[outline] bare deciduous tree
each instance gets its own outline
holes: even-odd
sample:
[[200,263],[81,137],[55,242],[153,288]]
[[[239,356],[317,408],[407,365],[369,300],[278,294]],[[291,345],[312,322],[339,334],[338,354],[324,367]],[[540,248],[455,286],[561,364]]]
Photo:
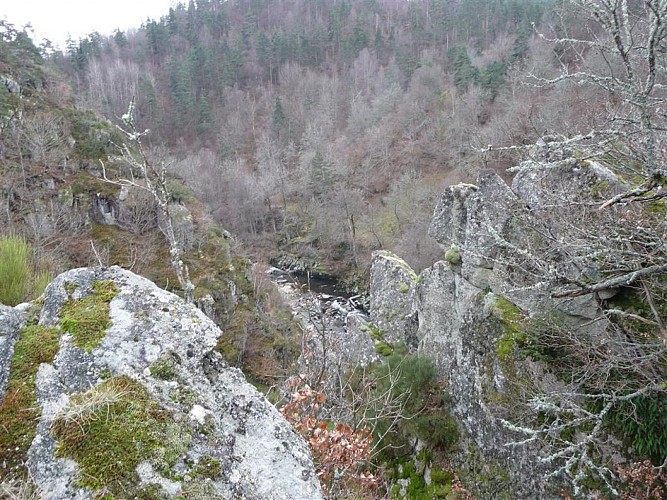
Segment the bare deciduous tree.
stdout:
[[183,251],[174,229],[170,206],[171,198],[166,179],[167,168],[164,162],[160,165],[154,165],[149,159],[142,144],[142,138],[149,133],[148,129],[142,132],[137,130],[134,119],[135,102],[133,97],[130,103],[127,113],[122,117],[123,125],[117,127],[126,137],[130,144],[134,144],[135,150],[132,150],[126,142],[121,147],[121,159],[129,168],[129,177],[111,179],[107,177],[106,166],[101,162],[103,169],[103,176],[106,181],[121,186],[139,188],[148,192],[152,195],[159,209],[164,217],[163,230],[170,248],[170,260],[179,282],[184,292],[186,301],[192,302],[194,295],[194,285],[190,279],[188,267],[182,260]]
[[[579,23],[562,22],[552,35],[541,35],[552,43],[562,71],[558,75],[531,74],[527,82],[535,86],[570,85],[599,89],[606,98],[589,130],[543,140],[540,148],[507,147],[536,154],[513,169],[518,175],[551,178],[552,202],[516,211],[524,230],[534,235],[521,246],[495,231],[490,223],[486,229],[500,249],[496,266],[505,270],[507,280],[518,289],[531,287],[549,291],[552,298],[562,301],[593,295],[598,301],[598,316],[582,329],[560,322],[553,315],[534,322],[534,340],[541,354],[558,353],[553,368],[561,383],[550,389],[526,387],[525,413],[506,419],[505,426],[525,437],[508,445],[517,446],[537,441],[544,446],[543,462],[553,466],[552,474],[566,477],[579,495],[590,477],[600,480],[610,494],[620,495],[618,471],[609,461],[609,447],[621,445],[610,436],[616,430],[622,437],[635,436],[634,449],[642,458],[651,457],[661,475],[667,466],[667,451],[660,427],[665,420],[667,341],[665,326],[667,291],[663,277],[667,267],[667,251],[664,215],[667,175],[664,163],[667,154],[665,101],[667,86],[665,52],[667,45],[667,0],[572,0],[575,10],[563,10],[564,19],[580,16]],[[613,171],[607,185],[601,180],[587,196],[576,200],[568,189],[559,190],[556,177],[548,174],[564,167]],[[572,24],[579,30],[575,35],[567,30]],[[530,413],[541,417],[530,421]],[[633,304],[623,304],[623,296]]]
[[29,147],[33,162],[40,161],[47,165],[53,162],[57,163],[65,157],[64,147],[66,134],[64,121],[53,113],[39,112],[23,120],[22,124],[22,138]]

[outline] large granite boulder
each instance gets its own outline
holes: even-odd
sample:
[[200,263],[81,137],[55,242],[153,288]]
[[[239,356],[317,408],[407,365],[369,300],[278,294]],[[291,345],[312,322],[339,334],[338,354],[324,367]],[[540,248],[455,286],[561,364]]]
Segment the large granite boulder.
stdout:
[[393,345],[401,343],[413,348],[417,348],[417,328],[416,293],[418,277],[414,270],[402,259],[389,251],[378,251],[373,254],[370,276],[370,314],[372,323],[377,329],[376,335],[378,339]]
[[[424,270],[419,277],[399,258],[383,251],[374,255],[371,270],[371,318],[394,341],[416,344],[418,352],[433,359],[446,384],[461,434],[458,452],[452,455],[452,461],[480,498],[556,498],[563,484],[549,476],[556,466],[536,445],[509,446],[526,438],[508,423],[518,419],[513,413],[528,399],[527,392],[563,391],[563,386],[541,363],[516,354],[517,339],[523,338],[522,326],[530,317],[557,317],[559,322],[580,336],[602,336],[610,324],[600,312],[600,301],[611,297],[614,291],[561,299],[552,298],[553,287],[569,280],[593,279],[595,270],[584,246],[562,244],[562,238],[572,234],[572,222],[583,201],[591,205],[589,225],[605,215],[595,208],[623,188],[614,174],[596,162],[565,159],[545,169],[523,164],[510,187],[495,172],[480,172],[476,185],[462,184],[446,188],[438,204],[428,233],[443,247],[443,260]],[[533,421],[540,415],[526,413],[524,421]]]
[[[41,364],[36,381],[38,406],[41,412],[36,435],[28,454],[28,469],[40,491],[49,499],[94,498],[107,495],[130,498],[198,498],[315,499],[323,497],[307,444],[265,398],[245,380],[241,372],[228,366],[214,349],[222,333],[204,313],[143,278],[117,267],[73,270],[60,275],[46,288],[39,324],[67,329],[60,339],[59,350],[52,364]],[[96,333],[94,324],[104,326]],[[99,303],[105,296],[108,306]]]
[[533,210],[543,208],[548,210],[558,206],[560,211],[566,203],[579,203],[583,200],[603,201],[622,191],[625,187],[616,174],[598,162],[590,160],[580,161],[571,159],[553,165],[530,161],[524,162],[517,171],[512,183],[512,190]]

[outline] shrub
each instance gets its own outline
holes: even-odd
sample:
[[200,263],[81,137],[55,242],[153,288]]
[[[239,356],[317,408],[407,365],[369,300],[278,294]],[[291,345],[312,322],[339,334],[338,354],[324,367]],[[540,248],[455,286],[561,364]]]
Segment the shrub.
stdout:
[[438,379],[437,371],[432,361],[428,358],[394,352],[387,358],[386,362],[376,368],[376,378],[375,389],[376,395],[387,395],[386,400],[400,402],[402,410],[401,418],[396,421],[392,418],[380,419],[375,430],[376,438],[384,442],[382,447],[392,451],[387,458],[409,452],[412,440],[418,436],[431,447],[445,450],[454,448],[458,439],[458,432],[455,419],[449,412],[449,402]]
[[52,275],[47,269],[36,269],[33,260],[32,246],[23,237],[16,235],[5,235],[0,237],[0,303],[13,307],[25,300],[36,297],[42,294],[46,287],[52,279]]
[[43,294],[44,291],[53,278],[53,275],[47,270],[40,269],[36,271],[33,278],[33,296],[37,297]]
[[22,302],[25,298],[28,292],[31,273],[31,247],[22,237],[15,235],[8,235],[0,237],[0,302],[13,307]]

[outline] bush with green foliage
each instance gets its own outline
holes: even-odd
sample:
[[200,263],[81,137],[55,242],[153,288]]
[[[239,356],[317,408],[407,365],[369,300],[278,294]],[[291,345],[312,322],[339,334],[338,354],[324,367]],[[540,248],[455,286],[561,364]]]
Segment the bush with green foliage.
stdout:
[[31,246],[21,237],[16,235],[0,236],[0,302],[10,306],[15,306],[23,301],[26,296],[28,291],[31,272]]
[[387,459],[411,452],[413,438],[418,437],[430,447],[445,450],[452,450],[458,440],[458,431],[455,419],[449,412],[449,400],[439,381],[436,367],[428,357],[407,355],[397,350],[375,369],[377,377],[374,392],[378,394],[388,394],[388,399],[402,402],[403,416],[394,427],[392,418],[383,419],[378,422],[375,431],[376,438],[383,442],[379,448],[386,449]]
[[614,429],[616,433],[622,436],[635,450],[640,457],[648,457],[654,465],[660,466],[667,460],[667,396],[657,393],[635,398],[630,401],[621,401],[609,411],[606,421],[610,428]]
[[22,237],[17,235],[5,235],[0,237],[0,303],[11,306],[15,306],[28,298],[39,296],[44,290],[52,278],[51,273],[43,269],[36,269],[31,245]]

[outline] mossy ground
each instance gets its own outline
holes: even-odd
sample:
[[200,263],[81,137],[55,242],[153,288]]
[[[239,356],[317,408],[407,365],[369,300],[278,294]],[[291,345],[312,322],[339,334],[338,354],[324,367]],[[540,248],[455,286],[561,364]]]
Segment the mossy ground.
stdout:
[[[106,490],[117,498],[125,498],[128,492],[136,491],[138,479],[135,467],[145,460],[150,461],[155,469],[167,477],[171,469],[192,442],[191,430],[174,422],[171,414],[149,395],[142,385],[127,377],[114,377],[87,392],[73,397],[68,407],[54,421],[52,432],[57,441],[56,456],[73,458],[80,467],[79,483],[93,490]],[[90,399],[98,401],[98,408],[93,411],[80,412],[78,407],[87,406]]]
[[69,299],[62,307],[60,312],[61,328],[72,335],[75,345],[89,352],[99,345],[111,323],[109,316],[109,303],[118,292],[116,285],[110,280],[94,281],[92,293],[81,299]]
[[35,435],[39,413],[37,406],[35,386],[36,374],[40,364],[52,362],[57,352],[61,330],[35,325],[30,325],[22,329],[16,342],[11,363],[7,392],[0,408],[0,462],[3,466],[0,470],[0,481],[23,475],[23,467],[28,449]]
[[458,247],[454,245],[449,249],[445,252],[444,259],[445,261],[452,265],[456,265],[460,264],[461,260],[461,255],[460,251]]
[[[389,465],[389,476],[394,480],[408,480],[407,486],[405,486],[405,497],[401,496],[401,485],[397,484],[391,489],[390,496],[391,499],[407,498],[411,500],[419,500],[452,499],[452,489],[453,481],[455,477],[454,473],[438,466],[433,466],[430,472],[431,482],[427,485],[424,475],[424,465],[432,463],[431,457],[423,457],[419,456],[415,459],[422,465],[418,470],[414,457],[405,457],[401,460],[392,461]],[[424,455],[424,449],[419,455]]]
[[222,472],[221,469],[221,464],[219,460],[213,457],[207,455],[203,455],[199,460],[194,474],[205,478],[216,479],[220,477]]

